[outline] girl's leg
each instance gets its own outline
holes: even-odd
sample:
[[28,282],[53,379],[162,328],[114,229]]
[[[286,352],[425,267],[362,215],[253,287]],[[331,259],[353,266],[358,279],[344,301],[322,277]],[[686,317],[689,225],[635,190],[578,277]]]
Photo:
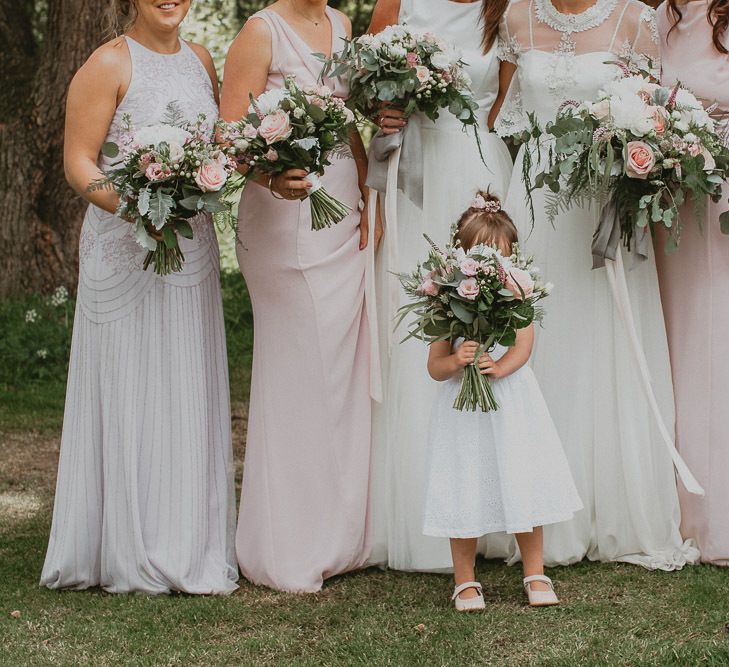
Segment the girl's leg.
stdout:
[[[516,534],[516,539],[519,546],[522,558],[524,576],[539,575],[544,574],[543,553],[543,530],[542,526],[534,527],[533,532]],[[532,582],[531,586],[533,590],[551,590],[547,584],[540,582]]]
[[[469,581],[474,581],[475,577],[475,561],[477,546],[477,538],[451,538],[450,541],[454,571],[454,578],[456,586]],[[469,599],[477,597],[479,594],[476,589],[470,588],[463,591],[459,596],[461,599]]]

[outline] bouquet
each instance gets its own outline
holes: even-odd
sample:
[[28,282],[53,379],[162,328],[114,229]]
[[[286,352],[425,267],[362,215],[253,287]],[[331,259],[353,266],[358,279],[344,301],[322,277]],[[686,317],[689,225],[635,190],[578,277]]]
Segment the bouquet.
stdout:
[[[536,303],[549,294],[552,286],[542,284],[538,269],[533,264],[533,258],[523,256],[516,245],[510,257],[504,257],[499,250],[487,245],[477,245],[467,251],[450,244],[443,252],[426,236],[431,246],[430,257],[411,274],[401,274],[399,278],[406,293],[414,302],[399,308],[398,326],[407,316],[414,315],[406,339],[416,338],[432,343],[445,340],[452,341],[460,337],[481,343],[475,360],[496,345],[513,346],[516,341],[516,331],[542,319],[543,311]],[[459,410],[475,411],[478,406],[484,411],[497,410],[498,406],[488,378],[481,374],[476,364],[465,367],[461,388],[453,407]]]
[[[136,241],[149,251],[142,266],[146,271],[152,264],[157,275],[165,275],[180,271],[185,260],[178,241],[178,234],[189,239],[193,238],[193,229],[188,219],[202,212],[216,213],[229,209],[222,199],[224,187],[236,164],[221,147],[211,142],[205,117],[202,113],[195,123],[186,123],[178,105],[174,102],[169,105],[161,124],[134,129],[129,115],[124,115],[120,143],[108,142],[102,148],[102,153],[112,159],[121,157],[106,173],[104,178],[95,181],[89,186],[89,190],[111,187],[121,196],[117,216],[133,222]],[[161,236],[161,240],[156,240],[151,234]]]
[[327,86],[300,88],[292,78],[288,78],[283,88],[270,90],[251,100],[250,113],[238,122],[225,124],[221,137],[230,145],[238,163],[247,167],[242,186],[259,173],[278,175],[289,169],[303,169],[309,172],[307,179],[313,183],[308,195],[311,208],[312,230],[321,230],[339,222],[352,210],[326,192],[318,176],[330,162],[329,157],[336,152],[345,153],[348,148],[349,134],[354,117],[341,98],[335,97]]
[[353,40],[346,40],[342,52],[328,59],[321,54],[316,54],[325,62],[322,76],[348,77],[350,92],[347,104],[367,117],[374,116],[384,102],[399,108],[408,116],[418,110],[433,121],[437,119],[441,109],[447,109],[465,125],[477,126],[475,113],[478,107],[471,94],[471,80],[463,68],[464,63],[456,50],[430,33],[416,33],[401,25],[391,25],[374,36],[366,34]]
[[[658,84],[645,71],[631,69],[619,61],[624,76],[606,85],[596,101],[588,102],[567,101],[561,106],[556,119],[542,131],[532,115],[530,128],[514,138],[520,143],[535,139],[540,160],[540,141],[545,134],[550,137],[547,165],[531,182],[531,159],[525,159],[523,176],[529,192],[546,185],[554,193],[547,200],[547,214],[552,222],[560,212],[573,205],[595,200],[602,206],[609,201],[620,224],[620,234],[626,247],[630,249],[635,232],[651,226],[662,226],[670,230],[665,252],[671,252],[678,247],[681,229],[679,208],[690,195],[699,210],[704,204],[704,195],[719,202],[723,182],[729,174],[729,150],[717,132],[709,112],[693,94],[679,84],[669,88]],[[721,216],[722,231],[729,234],[729,212]]]

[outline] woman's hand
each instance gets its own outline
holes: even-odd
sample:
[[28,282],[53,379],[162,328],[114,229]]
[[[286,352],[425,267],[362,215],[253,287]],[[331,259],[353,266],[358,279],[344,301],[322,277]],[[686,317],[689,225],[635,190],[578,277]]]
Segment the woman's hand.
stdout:
[[493,358],[486,352],[484,352],[479,359],[478,363],[478,367],[482,375],[488,375],[494,378],[498,379],[504,376],[505,374],[500,367],[498,362],[493,360]]
[[478,343],[474,341],[465,341],[454,351],[453,356],[456,364],[459,368],[463,368],[468,365],[474,363],[476,353],[479,347]]
[[269,186],[271,191],[284,199],[292,201],[305,199],[308,195],[308,189],[312,187],[311,181],[307,180],[308,172],[301,169],[290,169],[271,178]]
[[[361,252],[367,248],[369,240],[369,197],[363,194],[362,198],[365,203],[360,215],[360,225],[359,223],[360,237],[359,248]],[[376,253],[379,248],[383,234],[383,223],[380,209],[378,206],[375,215],[376,224],[374,236],[375,248]]]
[[407,119],[401,110],[383,103],[374,119],[374,121],[384,135],[390,135],[401,131],[407,124]]

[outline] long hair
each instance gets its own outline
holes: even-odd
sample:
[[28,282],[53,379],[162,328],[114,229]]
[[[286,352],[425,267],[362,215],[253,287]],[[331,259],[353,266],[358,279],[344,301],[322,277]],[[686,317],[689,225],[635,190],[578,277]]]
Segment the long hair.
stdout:
[[490,50],[497,38],[500,22],[508,4],[509,0],[482,0],[480,16],[483,31],[482,38],[482,47],[485,54]]
[[137,9],[135,0],[112,0],[113,9],[107,13],[107,17],[104,34],[106,39],[117,37],[127,31],[134,23],[137,17]]
[[[722,42],[724,36],[729,25],[729,0],[711,0],[707,10],[707,17],[709,22],[712,27],[712,39],[714,46],[720,54],[729,54],[729,52]],[[676,0],[667,0],[668,10],[673,20],[673,24],[668,34],[669,36],[675,27],[679,24],[683,17],[680,7]]]

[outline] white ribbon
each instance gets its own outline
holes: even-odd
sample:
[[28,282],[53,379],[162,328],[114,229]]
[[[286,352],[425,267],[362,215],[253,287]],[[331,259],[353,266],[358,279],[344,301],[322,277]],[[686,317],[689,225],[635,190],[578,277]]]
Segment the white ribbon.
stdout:
[[323,187],[323,184],[320,177],[317,173],[313,172],[308,174],[306,178],[312,185],[307,191],[307,197],[312,195]]
[[365,278],[365,306],[369,324],[370,340],[370,398],[380,404],[383,400],[382,377],[380,355],[376,292],[376,273],[375,269],[376,251],[375,245],[376,223],[376,212],[379,205],[378,191],[369,188],[369,197],[368,221],[369,225]]
[[693,494],[703,496],[705,491],[693,475],[675,447],[674,441],[662,417],[652,386],[646,357],[639,340],[633,316],[622,257],[622,253],[618,251],[615,260],[605,259],[605,266],[609,282],[615,302],[629,338],[631,347],[639,372],[645,395],[652,411],[663,441],[672,460],[679,477],[684,485],[687,491]]

